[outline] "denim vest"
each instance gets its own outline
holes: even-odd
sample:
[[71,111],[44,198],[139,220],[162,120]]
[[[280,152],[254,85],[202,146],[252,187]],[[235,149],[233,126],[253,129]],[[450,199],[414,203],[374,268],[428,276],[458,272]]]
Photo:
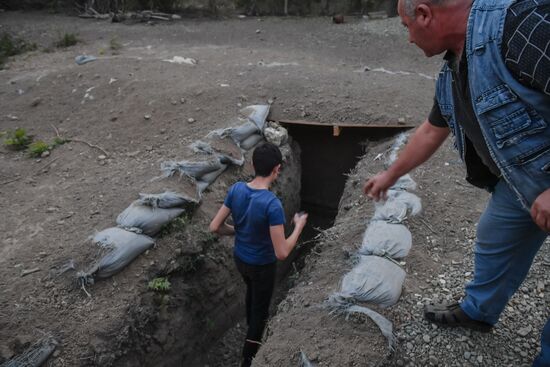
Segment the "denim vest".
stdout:
[[[513,190],[524,207],[529,210],[537,196],[550,187],[550,96],[527,87],[518,82],[505,65],[500,48],[507,9],[513,4],[515,0],[474,0],[468,20],[465,49],[468,67],[468,79],[473,108],[491,156],[501,172],[502,176]],[[446,62],[439,75],[436,87],[436,96],[442,115],[446,120],[455,138],[455,146],[464,162],[465,156],[465,138],[463,129],[455,119],[452,91],[452,74],[449,66]]]

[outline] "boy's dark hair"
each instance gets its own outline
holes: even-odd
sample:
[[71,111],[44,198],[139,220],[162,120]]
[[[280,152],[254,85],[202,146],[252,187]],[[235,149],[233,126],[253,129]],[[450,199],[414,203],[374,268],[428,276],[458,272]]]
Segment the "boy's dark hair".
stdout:
[[271,143],[267,142],[255,148],[252,158],[253,165],[255,172],[256,176],[266,177],[270,175],[273,170],[277,165],[282,163],[282,155],[278,147]]

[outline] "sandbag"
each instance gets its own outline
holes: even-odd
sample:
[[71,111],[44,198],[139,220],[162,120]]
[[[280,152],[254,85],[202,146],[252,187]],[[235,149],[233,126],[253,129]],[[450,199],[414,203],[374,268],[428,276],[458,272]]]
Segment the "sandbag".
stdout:
[[386,201],[375,203],[375,211],[372,220],[385,221],[393,223],[402,223],[409,215],[416,215],[421,212],[422,207],[420,199],[415,195],[406,191],[400,190],[388,190]]
[[176,173],[180,173],[180,175],[186,175],[192,178],[198,179],[202,176],[208,173],[219,170],[222,166],[222,165],[218,157],[205,161],[182,161],[178,162],[174,161],[166,161],[161,163],[161,170],[163,173],[164,177],[171,177]]
[[243,149],[245,150],[249,150],[256,146],[259,142],[263,140],[263,139],[262,135],[258,134],[253,134],[241,142],[240,142],[239,146]]
[[359,251],[360,254],[365,255],[389,256],[395,259],[403,258],[407,256],[412,245],[412,236],[407,227],[401,224],[393,224],[382,221],[372,221],[365,232],[363,238],[362,245]]
[[269,113],[270,107],[269,105],[252,105],[244,108],[240,111],[241,115],[245,116],[256,125],[261,133],[264,129],[266,120]]
[[403,269],[388,259],[376,256],[360,256],[359,262],[343,279],[340,293],[338,295],[346,299],[352,298],[358,301],[374,303],[383,307],[388,307],[396,303],[400,296],[406,273]]
[[186,210],[192,210],[198,205],[197,201],[193,199],[177,193],[167,191],[163,193],[159,194],[146,194],[140,193],[138,201],[140,204],[149,206],[153,208],[182,208]]
[[1,364],[0,367],[38,367],[42,366],[57,347],[58,343],[53,337],[48,335],[35,343],[19,355]]
[[107,251],[94,267],[90,274],[99,279],[107,278],[119,272],[130,263],[138,256],[145,251],[153,247],[154,243],[153,239],[145,235],[133,233],[119,228],[113,227],[104,230],[96,234],[93,238],[93,242],[99,245]]
[[249,137],[254,134],[260,133],[262,131],[252,122],[248,121],[243,124],[239,126],[230,129],[228,134],[232,139],[235,143],[239,144],[243,141]]
[[139,201],[135,201],[117,217],[116,222],[119,227],[130,230],[137,233],[143,233],[152,236],[156,235],[162,228],[164,226],[174,219],[182,214],[185,210],[181,208],[154,208],[150,206],[140,204]]

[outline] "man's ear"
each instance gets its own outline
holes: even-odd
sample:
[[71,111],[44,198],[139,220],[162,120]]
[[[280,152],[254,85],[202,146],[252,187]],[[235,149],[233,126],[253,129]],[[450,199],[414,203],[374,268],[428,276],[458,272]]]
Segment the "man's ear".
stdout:
[[279,164],[275,166],[272,171],[272,175],[276,173],[279,173],[280,172],[281,164]]
[[416,18],[415,21],[417,22],[423,27],[428,27],[428,26],[432,19],[433,15],[431,8],[426,4],[422,3],[416,6],[415,13]]

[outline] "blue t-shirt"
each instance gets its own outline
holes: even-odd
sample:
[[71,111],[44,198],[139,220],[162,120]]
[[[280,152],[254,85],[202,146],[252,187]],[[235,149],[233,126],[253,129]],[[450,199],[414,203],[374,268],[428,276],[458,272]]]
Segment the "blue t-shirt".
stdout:
[[233,217],[235,232],[235,244],[234,253],[240,260],[248,264],[255,265],[262,265],[275,262],[276,258],[270,234],[270,226],[280,225],[285,223],[285,217],[283,208],[279,199],[270,191],[266,189],[256,189],[250,188],[245,182],[239,182],[231,186],[223,204],[230,209]]

